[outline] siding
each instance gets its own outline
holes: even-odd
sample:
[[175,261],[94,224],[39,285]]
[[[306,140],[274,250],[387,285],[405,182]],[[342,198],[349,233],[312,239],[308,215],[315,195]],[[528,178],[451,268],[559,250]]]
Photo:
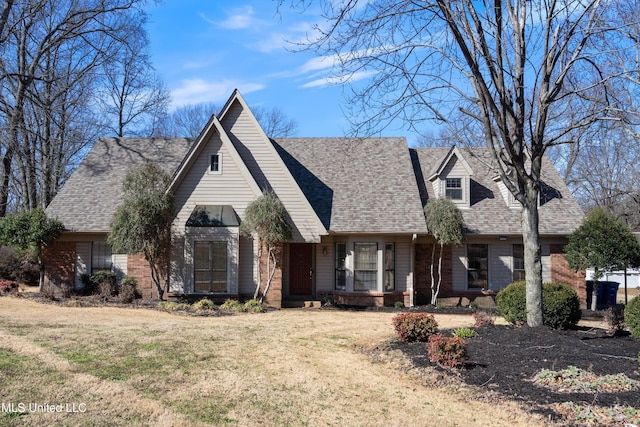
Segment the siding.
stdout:
[[[316,252],[316,292],[330,291],[334,290],[335,252],[335,239],[331,236],[324,236]],[[326,247],[327,251],[326,255],[323,254],[323,248]]]
[[238,100],[234,100],[232,104],[225,113],[221,121],[232,142],[257,183],[261,188],[272,189],[278,196],[286,208],[293,222],[293,241],[316,243],[320,241],[320,235],[324,233],[319,220],[308,203],[304,195],[295,182],[271,143],[266,137],[250,112],[244,108]]
[[489,290],[498,291],[502,289],[512,282],[512,250],[511,243],[497,243],[489,245]]
[[238,276],[239,278],[238,289],[240,294],[254,294],[257,283],[257,250],[258,248],[257,241],[244,237],[240,237],[239,242],[239,263],[240,267]]
[[[196,230],[197,235],[188,235],[185,224],[196,205],[231,205],[242,220],[246,208],[257,196],[241,170],[241,166],[236,164],[227,146],[222,141],[217,130],[200,149],[175,191],[175,199],[177,214],[173,224],[173,239],[171,269],[171,291],[192,292],[193,270],[190,253],[194,239],[219,239],[222,235],[228,243],[228,261],[229,293],[237,293],[240,274],[238,268],[249,270],[242,273],[242,280],[247,281],[247,275],[252,276],[253,263],[238,265],[238,227],[213,227]],[[221,173],[209,173],[211,154],[220,154]]]
[[467,291],[467,276],[466,244],[451,248],[452,254],[452,289],[455,291]]

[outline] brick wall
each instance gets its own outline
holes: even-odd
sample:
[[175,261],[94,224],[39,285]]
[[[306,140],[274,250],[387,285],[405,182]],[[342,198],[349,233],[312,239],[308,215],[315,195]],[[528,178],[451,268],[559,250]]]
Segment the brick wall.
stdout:
[[577,272],[569,268],[564,252],[564,245],[558,244],[550,245],[550,257],[551,279],[552,282],[559,282],[571,285],[578,295],[580,302],[581,308],[586,308],[586,292],[585,271],[579,271]]
[[[414,298],[415,305],[422,305],[431,303],[431,275],[430,270],[433,244],[419,243],[415,245],[415,300]],[[445,246],[443,251],[442,260],[442,280],[439,295],[439,297],[444,297],[452,293],[452,255],[450,246]],[[438,276],[438,264],[440,247],[437,244],[434,262],[434,276],[437,284]]]
[[59,287],[63,284],[74,286],[75,279],[76,242],[56,241],[43,248],[43,259],[45,267],[45,284],[53,284]]
[[158,297],[156,288],[151,277],[151,272],[148,261],[144,257],[143,253],[136,253],[138,254],[128,255],[127,260],[127,275],[130,276],[135,277],[138,283],[138,288],[144,299],[155,299]]
[[[275,252],[277,260],[277,267],[267,294],[264,298],[264,304],[267,306],[277,308],[281,308],[282,306],[283,270],[283,245],[279,244]],[[267,264],[268,250],[266,245],[263,245],[260,262],[261,287],[260,292],[263,293],[266,287],[268,275],[267,268]]]

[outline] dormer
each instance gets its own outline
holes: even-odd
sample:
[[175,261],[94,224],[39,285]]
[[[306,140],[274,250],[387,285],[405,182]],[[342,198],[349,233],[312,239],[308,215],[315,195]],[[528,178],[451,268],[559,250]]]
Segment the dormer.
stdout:
[[453,146],[444,158],[439,166],[429,178],[429,180],[432,184],[434,193],[437,197],[445,197],[449,199],[459,207],[464,208],[470,207],[470,178],[473,174],[473,171],[456,146]]

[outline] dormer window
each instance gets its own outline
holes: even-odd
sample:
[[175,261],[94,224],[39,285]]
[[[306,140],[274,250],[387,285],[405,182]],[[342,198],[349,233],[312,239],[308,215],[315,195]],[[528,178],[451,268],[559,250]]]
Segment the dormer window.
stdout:
[[461,178],[446,178],[445,197],[452,200],[463,200],[462,180]]

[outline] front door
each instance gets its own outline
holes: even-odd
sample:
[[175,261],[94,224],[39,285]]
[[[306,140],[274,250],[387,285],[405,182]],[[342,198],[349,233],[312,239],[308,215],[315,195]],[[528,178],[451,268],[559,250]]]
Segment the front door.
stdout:
[[312,265],[312,244],[292,243],[290,246],[290,289],[289,291],[291,296],[311,296],[313,292],[312,283],[313,274]]

